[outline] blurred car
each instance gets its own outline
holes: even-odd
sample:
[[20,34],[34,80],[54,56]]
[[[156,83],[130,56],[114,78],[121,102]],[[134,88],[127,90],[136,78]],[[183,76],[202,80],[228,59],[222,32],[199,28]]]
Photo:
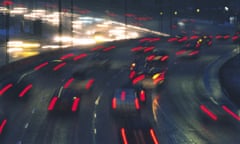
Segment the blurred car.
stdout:
[[80,95],[78,91],[73,89],[68,88],[64,89],[62,86],[59,90],[56,90],[54,94],[49,103],[48,107],[48,111],[51,112],[77,112],[79,107],[80,99]]
[[232,120],[237,121],[237,122],[240,121],[240,110],[235,107],[229,105],[230,103],[226,102],[228,103],[223,102],[223,103],[214,102],[210,100],[211,101],[206,101],[201,103],[200,106],[199,105],[204,120],[218,121],[223,122],[232,122]]
[[140,39],[139,38],[139,42],[147,42],[151,43],[160,41],[160,37],[156,37],[153,36],[149,37],[144,37]]
[[198,42],[202,45],[211,46],[212,44],[212,36],[208,35],[205,35],[201,36],[198,40]]
[[225,33],[221,34],[217,34],[215,37],[216,40],[226,40],[230,39],[231,35],[230,37],[230,34],[226,34]]
[[72,77],[72,79],[74,79],[72,86],[72,88],[78,89],[81,93],[85,93],[90,92],[93,88],[95,81],[96,80],[88,75],[90,71],[79,69],[80,70],[75,70],[77,71],[73,72]]
[[199,49],[194,46],[189,46],[191,47],[183,47],[176,52],[176,57],[181,58],[197,58],[198,57],[200,53],[200,49]]
[[145,59],[146,64],[150,66],[158,66],[158,67],[162,66],[166,66],[167,63],[169,58],[169,54],[165,51],[161,50],[154,50],[151,54],[147,55]]
[[5,128],[7,123],[7,119],[5,115],[4,115],[2,111],[0,114],[0,136],[2,134]]
[[235,32],[235,33],[232,37],[232,42],[236,44],[240,44],[240,31],[239,31]]
[[112,111],[115,116],[126,117],[138,116],[140,112],[140,105],[139,100],[136,93],[135,89],[131,88],[119,88],[114,91],[114,95],[112,99]]
[[142,87],[135,87],[134,89],[136,90],[137,94],[137,96],[141,104],[146,104],[147,98],[147,94],[145,93],[147,93],[145,89]]
[[145,69],[146,70],[135,73],[135,74],[132,79],[132,83],[135,87],[139,87],[139,86],[145,89],[151,89],[156,88],[161,85],[164,81],[165,79],[165,75],[167,71],[167,69],[165,69],[157,67],[147,67],[147,65]]
[[135,53],[136,54],[146,54],[153,51],[155,48],[155,47],[152,43],[148,42],[141,42],[138,46],[131,48],[131,52]]
[[149,144],[159,144],[159,141],[155,131],[153,127],[150,123],[149,121],[141,119],[137,119],[139,120],[131,120],[127,121],[121,126],[119,130],[120,136],[120,143],[125,144],[129,143],[130,144],[144,143]]

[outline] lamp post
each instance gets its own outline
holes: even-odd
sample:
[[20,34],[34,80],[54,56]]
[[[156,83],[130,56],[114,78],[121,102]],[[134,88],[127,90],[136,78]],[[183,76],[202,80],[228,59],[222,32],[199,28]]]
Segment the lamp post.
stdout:
[[5,52],[6,50],[5,55],[5,63],[8,64],[9,62],[8,48],[9,36],[10,19],[10,12],[9,8],[10,10],[10,5],[11,5],[14,3],[10,0],[5,0],[3,3],[4,7],[5,5],[7,10],[5,17],[5,26],[6,30],[5,37]]
[[159,15],[160,13],[160,31],[163,31],[163,13],[164,15],[163,11],[160,11]]
[[73,36],[74,38],[73,31],[73,0],[71,0],[71,44],[73,47]]
[[59,45],[60,49],[62,46],[62,1],[60,0],[58,0],[58,5],[59,19],[59,25],[58,29],[59,37],[60,41],[59,39]]
[[124,11],[125,15],[124,13],[125,18],[124,16],[125,20],[125,38],[127,38],[127,14],[126,16],[128,9],[127,4],[127,0],[124,0]]

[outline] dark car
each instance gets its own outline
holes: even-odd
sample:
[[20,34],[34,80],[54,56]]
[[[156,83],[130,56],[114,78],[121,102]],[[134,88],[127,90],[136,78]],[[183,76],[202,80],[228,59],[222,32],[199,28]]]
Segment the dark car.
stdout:
[[137,96],[136,90],[133,88],[117,88],[114,92],[112,99],[111,108],[112,106],[112,112],[115,116],[126,117],[134,117],[139,115],[140,109],[140,105],[139,100]]
[[62,86],[59,90],[56,90],[54,94],[49,103],[48,107],[48,111],[53,112],[77,112],[79,107],[80,99],[80,95],[78,91],[73,89],[68,88],[64,89]]
[[198,57],[200,53],[200,49],[199,49],[194,46],[189,46],[191,47],[183,47],[176,52],[176,57],[181,58],[197,58]]

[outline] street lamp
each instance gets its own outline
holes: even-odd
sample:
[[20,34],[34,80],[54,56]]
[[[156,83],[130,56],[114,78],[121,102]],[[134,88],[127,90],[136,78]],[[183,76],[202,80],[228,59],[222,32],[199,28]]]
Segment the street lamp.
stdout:
[[124,13],[125,19],[125,38],[127,38],[127,14],[126,16],[128,9],[127,4],[127,0],[124,0],[124,11],[125,15]]
[[160,13],[160,19],[161,25],[160,23],[161,27],[160,25],[160,31],[163,31],[163,16],[164,12],[162,11],[160,11],[159,15]]
[[71,43],[73,47],[73,36],[74,38],[73,33],[73,0],[71,0]]
[[9,8],[10,10],[10,5],[11,5],[14,3],[10,0],[5,0],[3,3],[4,7],[5,5],[7,10],[5,17],[5,25],[6,31],[5,35],[6,33],[5,40],[5,51],[6,49],[5,56],[5,63],[8,64],[9,62],[8,48],[9,36],[10,18],[10,12]]
[[59,19],[59,24],[58,31],[60,40],[59,42],[59,46],[61,49],[62,45],[62,39],[61,41],[62,37],[62,1],[60,0],[58,0],[58,5]]

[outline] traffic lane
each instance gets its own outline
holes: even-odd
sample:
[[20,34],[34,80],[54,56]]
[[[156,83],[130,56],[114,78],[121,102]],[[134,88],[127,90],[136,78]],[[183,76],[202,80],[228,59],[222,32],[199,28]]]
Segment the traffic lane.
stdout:
[[[176,64],[171,63],[169,70],[166,89],[161,92],[160,106],[161,105],[166,108],[166,110],[162,110],[158,113],[173,121],[172,123],[179,132],[179,136],[181,133],[185,136],[186,140],[191,139],[186,137],[188,135],[200,142],[208,141],[215,143],[215,140],[219,139],[214,137],[221,137],[225,134],[219,133],[215,135],[216,132],[222,129],[222,124],[217,125],[220,127],[215,128],[214,126],[210,127],[207,123],[205,123],[200,119],[198,114],[199,108],[199,99],[206,97],[205,93],[201,90],[203,86],[201,78],[203,73],[202,71],[207,65],[213,59],[218,57],[218,53],[229,51],[229,47],[221,47],[219,44],[217,52],[215,49],[210,49],[210,55],[207,55],[207,53],[203,53],[207,56],[201,56],[199,60],[195,60],[191,61],[191,60],[180,61]],[[226,143],[227,141],[231,142],[233,137],[237,138],[229,134],[229,138],[223,139]],[[175,109],[169,113],[167,109],[171,110]],[[221,140],[217,141],[217,143],[221,143]],[[209,129],[213,130],[210,134]],[[233,131],[231,134],[236,135]],[[174,105],[170,105],[170,103],[174,103]],[[171,117],[172,113],[175,116]],[[173,72],[177,70],[177,73]],[[209,56],[210,58],[205,59]],[[236,132],[238,131],[235,127]],[[163,98],[167,96],[168,98]],[[231,125],[230,128],[227,130],[231,129]],[[165,103],[163,100],[165,99]],[[209,139],[207,138],[209,135]]]
[[[41,99],[46,101],[42,104],[44,104],[48,103],[49,99],[53,93],[46,90],[48,87],[50,90],[50,91],[52,90],[59,85],[59,81],[61,84],[61,79],[55,77],[55,80],[49,73],[45,73],[44,75],[41,73],[35,73],[23,78],[22,77],[21,81],[25,81],[30,79],[36,82],[31,84],[33,84],[35,93],[31,91],[32,94],[28,96],[31,98],[32,97],[34,101],[30,102],[29,102],[30,100],[26,101],[30,103],[28,103],[25,105],[23,106],[25,107],[24,110],[28,112],[21,112],[25,121],[28,121],[24,118],[30,118],[28,117],[31,116],[31,111],[29,112],[27,108],[28,107],[33,107],[38,105],[40,101],[42,100],[37,98],[43,98]],[[14,110],[12,109],[4,108],[7,109],[8,109],[7,113],[13,113],[9,111],[17,112],[13,115],[16,117],[18,113],[19,114],[21,113],[18,111],[22,109],[16,107],[19,107],[15,104],[13,108],[15,108]],[[25,123],[20,120],[21,119],[20,115],[19,118],[18,122],[22,122],[23,125]],[[19,94],[15,92],[19,89],[15,89],[12,94]],[[26,122],[26,126],[23,128],[28,127],[29,123],[30,122]],[[34,111],[37,109],[33,108],[28,109]],[[45,104],[44,110],[46,111],[47,107]],[[36,84],[41,82],[40,87]],[[58,80],[55,84],[54,86],[53,82],[57,80]],[[7,106],[11,106],[11,104],[6,104]],[[47,85],[46,86],[46,81],[49,84]],[[47,93],[48,97],[45,97]],[[51,77],[51,79],[47,79],[50,77]],[[17,138],[19,138],[17,135],[16,133]],[[41,87],[42,85],[43,87],[42,89]],[[16,108],[18,110],[15,110]],[[12,128],[11,128],[11,129],[15,130]],[[15,123],[17,122],[12,122]],[[15,133],[10,133],[13,134]],[[8,97],[7,95],[6,97]],[[30,115],[28,116],[26,115]],[[19,126],[18,128],[20,128]],[[11,121],[10,122],[11,124]]]
[[227,95],[229,99],[233,101],[239,108],[240,104],[240,100],[238,96],[239,90],[238,82],[239,74],[239,67],[240,61],[239,55],[230,60],[221,67],[220,72],[220,80],[221,84],[224,88],[228,95]]
[[[27,135],[32,135],[37,133],[32,133],[28,134],[26,131],[29,129],[33,129],[37,128],[33,125],[31,124],[35,122],[34,120],[33,122],[35,115],[39,118],[35,121],[40,123],[42,118],[43,120],[45,117],[44,115],[47,111],[48,98],[51,97],[51,96],[54,91],[55,87],[58,82],[54,85],[53,83],[46,88],[45,85],[46,84],[44,81],[40,82],[43,79],[41,79],[36,82],[32,82],[33,86],[31,90],[27,93],[26,98],[27,99],[21,99],[16,96],[18,95],[14,95],[17,97],[13,97],[13,95],[7,95],[3,102],[7,104],[5,105],[4,109],[7,114],[8,114],[9,120],[7,129],[6,137],[4,137],[6,143],[15,143],[18,141],[23,141],[25,137],[25,136],[30,140]],[[41,117],[38,117],[40,113]]]

